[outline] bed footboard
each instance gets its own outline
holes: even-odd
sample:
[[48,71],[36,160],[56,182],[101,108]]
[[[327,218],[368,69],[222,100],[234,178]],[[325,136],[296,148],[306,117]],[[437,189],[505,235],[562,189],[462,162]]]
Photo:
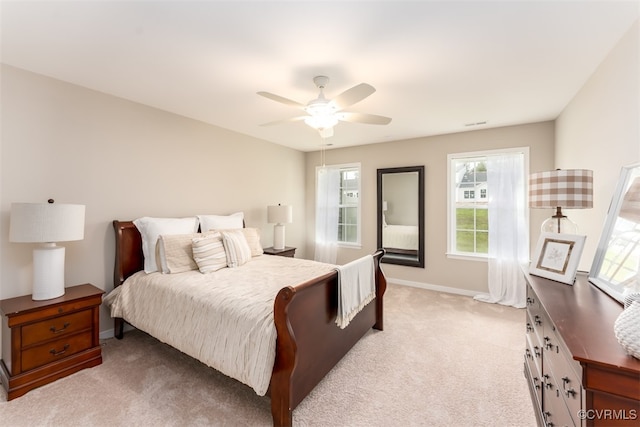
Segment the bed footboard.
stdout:
[[380,268],[380,261],[383,251],[379,250],[374,255],[376,286],[376,299],[369,304],[352,320],[347,328],[341,330],[335,323],[337,312],[337,272],[330,273],[298,286],[283,288],[276,297],[274,309],[275,324],[277,331],[277,352],[270,387],[272,413],[274,426],[292,426],[292,411],[353,346],[372,328],[383,330],[383,296],[386,289],[386,280]]

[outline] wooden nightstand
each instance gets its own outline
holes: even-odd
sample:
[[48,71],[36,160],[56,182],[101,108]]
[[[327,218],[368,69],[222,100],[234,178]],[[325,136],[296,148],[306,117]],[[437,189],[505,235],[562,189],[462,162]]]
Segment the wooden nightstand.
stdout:
[[99,341],[99,312],[103,291],[89,284],[84,284],[67,288],[64,296],[54,299],[42,301],[32,301],[31,295],[7,299],[0,301],[0,310],[2,317],[2,359],[0,363],[0,379],[8,394],[8,400],[21,396],[31,390],[83,369],[102,364],[101,348]]
[[265,254],[272,255],[274,255],[286,257],[294,257],[296,249],[295,247],[286,247],[283,249],[274,249],[273,247],[263,248]]

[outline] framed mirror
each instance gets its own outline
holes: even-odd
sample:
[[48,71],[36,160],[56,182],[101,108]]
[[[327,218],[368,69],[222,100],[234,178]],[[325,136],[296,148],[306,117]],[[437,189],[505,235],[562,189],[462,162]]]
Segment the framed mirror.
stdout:
[[417,267],[424,267],[425,263],[424,246],[424,166],[406,167],[377,169],[377,247],[385,249],[385,253],[380,262]]
[[623,302],[624,297],[627,293],[640,292],[640,163],[623,167],[607,215],[602,233],[589,275],[589,281],[620,302]]

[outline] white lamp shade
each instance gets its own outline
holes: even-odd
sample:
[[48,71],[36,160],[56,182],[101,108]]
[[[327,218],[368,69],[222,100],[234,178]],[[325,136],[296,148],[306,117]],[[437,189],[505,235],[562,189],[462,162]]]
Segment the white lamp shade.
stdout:
[[41,243],[50,242],[58,242],[82,240],[84,236],[85,205],[72,204],[43,203],[13,203],[11,207],[9,241],[26,243],[33,242]]
[[281,224],[286,223],[292,223],[292,205],[278,205],[276,206],[268,206],[267,219],[268,223],[277,223]]

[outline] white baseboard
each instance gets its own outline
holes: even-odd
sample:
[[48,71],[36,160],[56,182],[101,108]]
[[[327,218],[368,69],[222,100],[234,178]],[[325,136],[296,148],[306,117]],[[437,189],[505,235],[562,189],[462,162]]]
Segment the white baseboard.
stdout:
[[460,295],[472,297],[478,295],[483,293],[481,292],[468,290],[443,286],[424,283],[404,280],[403,279],[387,278],[388,283],[419,288],[441,292]]

